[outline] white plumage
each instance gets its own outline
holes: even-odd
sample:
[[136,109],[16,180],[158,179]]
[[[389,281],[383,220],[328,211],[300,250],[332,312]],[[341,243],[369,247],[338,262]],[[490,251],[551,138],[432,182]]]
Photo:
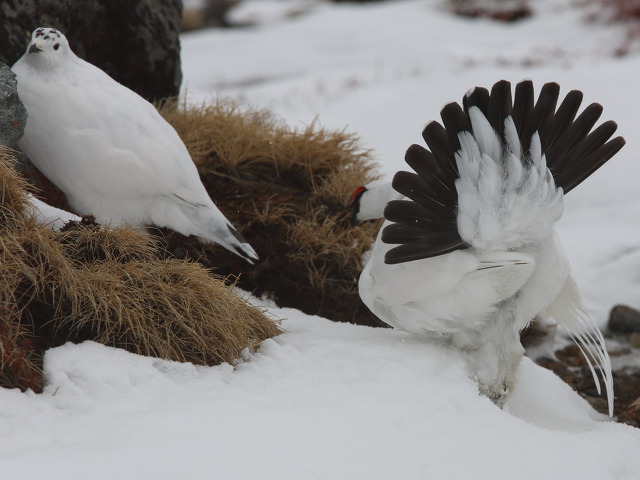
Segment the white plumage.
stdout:
[[25,53],[12,68],[18,79],[18,93],[29,113],[24,135],[18,145],[34,164],[55,184],[64,191],[71,206],[81,215],[92,214],[99,223],[136,227],[155,226],[171,228],[185,235],[196,235],[204,241],[217,243],[250,261],[257,259],[256,253],[218,209],[204,188],[189,153],[176,132],[146,100],[114,80],[101,70],[76,56],[62,33],[52,28],[37,28],[34,33]]
[[413,145],[407,152],[407,161],[418,174],[399,172],[394,179],[394,187],[406,197],[390,201],[385,210],[386,221],[379,234],[359,282],[360,296],[373,313],[390,325],[416,334],[445,336],[466,355],[471,373],[483,393],[500,405],[514,386],[516,369],[524,352],[518,335],[535,317],[552,317],[574,337],[589,362],[599,388],[596,367],[605,383],[611,415],[613,407],[611,366],[602,335],[585,310],[553,223],[563,214],[563,196],[617,152],[625,142],[619,137],[605,144],[615,130],[615,123],[607,122],[587,136],[602,109],[594,103],[575,119],[583,95],[573,90],[555,112],[559,88],[556,84],[546,84],[535,107],[533,103],[533,88],[530,82],[519,83],[512,105],[510,83],[502,81],[494,86],[491,94],[479,88],[465,96],[464,109],[449,103],[441,113],[445,127],[433,122],[422,133],[432,151]]

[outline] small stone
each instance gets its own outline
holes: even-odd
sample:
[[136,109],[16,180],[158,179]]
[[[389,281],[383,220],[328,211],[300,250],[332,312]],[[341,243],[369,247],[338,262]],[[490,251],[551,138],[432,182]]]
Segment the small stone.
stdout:
[[608,327],[612,332],[629,333],[635,332],[640,334],[640,311],[628,306],[622,305],[617,305],[612,308],[609,319]]
[[600,413],[605,414],[608,412],[608,403],[606,399],[602,397],[597,396],[585,395],[584,398],[591,406],[593,408]]
[[632,426],[639,427],[640,425],[640,397],[634,401],[628,404],[618,417],[618,421]]
[[640,333],[636,332],[633,332],[629,337],[629,343],[631,347],[635,348],[640,349]]
[[581,367],[586,365],[586,361],[579,347],[575,344],[570,344],[564,348],[555,352],[557,358],[563,363],[568,366],[575,367]]

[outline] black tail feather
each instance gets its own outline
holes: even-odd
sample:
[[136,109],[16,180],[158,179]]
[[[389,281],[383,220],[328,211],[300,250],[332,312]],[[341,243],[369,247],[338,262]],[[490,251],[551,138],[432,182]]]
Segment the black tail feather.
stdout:
[[482,87],[477,87],[463,97],[463,109],[468,118],[469,109],[473,106],[478,108],[482,111],[485,116],[487,115],[490,98],[489,92],[486,88]]
[[567,95],[558,108],[557,112],[548,123],[544,130],[540,132],[542,148],[544,152],[548,151],[548,145],[553,145],[557,140],[563,136],[574,120],[582,102],[583,98],[582,92],[576,90],[572,90]]
[[471,131],[471,125],[468,117],[459,104],[453,102],[446,105],[441,111],[441,117],[445,128],[448,134],[449,141],[454,151],[459,150],[460,146],[458,137],[458,133],[464,131]]
[[524,137],[525,125],[529,120],[534,107],[534,92],[533,83],[528,80],[520,82],[516,85],[515,92],[514,103],[512,113],[516,129],[519,133],[519,137],[521,145],[524,145]]
[[504,121],[512,112],[512,105],[511,86],[509,82],[503,80],[496,83],[491,89],[490,100],[486,116],[493,128],[501,139],[504,138]]
[[405,243],[388,251],[385,256],[385,263],[390,264],[398,264],[437,256],[452,252],[461,249],[468,248],[467,244],[452,235],[449,238],[444,235],[438,236],[434,234],[433,238]]
[[385,206],[384,215],[387,220],[412,227],[416,227],[436,231],[453,231],[457,232],[457,224],[454,217],[444,221],[438,216],[434,215],[431,211],[412,201],[404,200],[392,200]]
[[423,180],[418,174],[403,171],[399,171],[395,175],[393,179],[392,185],[395,190],[414,201],[426,209],[439,219],[444,220],[451,219],[455,219],[455,215],[450,205],[443,204],[429,187],[428,181]]
[[560,86],[556,83],[546,83],[542,88],[537,101],[529,119],[525,123],[521,136],[522,148],[524,153],[529,151],[531,139],[535,132],[540,132],[544,130],[545,125],[549,122],[555,111],[559,94]]
[[601,116],[603,109],[600,104],[592,103],[579,115],[566,131],[566,133],[553,144],[547,146],[546,154],[547,156],[547,164],[553,173],[562,171],[567,165],[569,157],[568,154],[574,147],[586,137],[591,129]]
[[415,241],[427,240],[432,242],[451,241],[462,241],[460,238],[456,229],[451,229],[439,231],[430,231],[426,229],[398,223],[394,223],[389,225],[383,229],[382,236],[382,240],[386,242],[389,237],[393,238],[394,242],[400,240],[402,241],[397,243],[409,243]]
[[432,121],[427,125],[423,131],[422,136],[436,158],[446,160],[440,164],[444,174],[448,178],[457,178],[458,174],[455,159],[455,150],[449,140],[449,136],[445,128],[436,121]]
[[623,137],[618,136],[605,144],[600,146],[580,162],[576,162],[576,166],[569,170],[562,172],[556,179],[556,183],[562,183],[564,192],[567,193],[581,183],[611,158],[624,146],[626,142]]
[[589,134],[569,152],[565,156],[564,165],[566,170],[575,168],[574,166],[586,161],[589,156],[600,147],[606,143],[613,135],[617,129],[617,124],[613,121],[606,121]]
[[410,146],[405,155],[405,160],[408,165],[427,183],[438,198],[442,199],[442,203],[449,204],[455,204],[457,201],[457,193],[455,187],[455,181],[458,177],[457,173],[455,174],[448,170],[447,173],[443,171],[437,159],[432,153],[421,146],[415,144]]

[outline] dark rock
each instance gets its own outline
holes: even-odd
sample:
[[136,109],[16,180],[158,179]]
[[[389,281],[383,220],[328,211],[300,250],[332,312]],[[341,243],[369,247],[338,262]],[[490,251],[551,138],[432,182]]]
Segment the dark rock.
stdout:
[[102,69],[115,79],[149,100],[155,100],[178,95],[181,79],[179,34],[181,22],[182,0],[5,0],[0,3],[0,60],[12,66],[23,53],[34,29],[41,26],[58,28],[66,35],[74,52],[79,56]]
[[555,352],[556,357],[565,365],[572,367],[580,367],[585,366],[587,362],[579,347],[575,344],[569,344],[564,348]]
[[228,12],[240,3],[240,0],[207,0],[204,5],[203,12],[205,25],[209,27],[228,27],[232,26],[227,18]]
[[17,84],[15,76],[7,65],[0,63],[0,145],[12,146],[22,137],[27,117],[26,111],[22,103],[17,94],[16,86]]
[[612,308],[609,319],[608,327],[612,332],[629,333],[640,333],[640,311],[630,307],[622,305],[617,305]]
[[620,416],[619,421],[635,427],[640,427],[640,397],[626,407]]
[[498,21],[507,23],[514,22],[527,18],[533,15],[532,9],[526,2],[516,1],[497,1],[475,0],[456,0],[450,2],[452,12],[456,15],[471,18],[488,18]]
[[557,328],[557,324],[548,322],[535,318],[526,328],[521,331],[520,336],[521,343],[525,349],[528,356],[536,358],[542,355],[547,355],[552,352]]

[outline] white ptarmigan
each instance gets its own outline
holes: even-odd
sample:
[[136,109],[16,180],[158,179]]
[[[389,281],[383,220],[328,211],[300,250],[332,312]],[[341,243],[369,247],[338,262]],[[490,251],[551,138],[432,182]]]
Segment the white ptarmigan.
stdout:
[[99,223],[143,228],[149,226],[167,227],[185,235],[194,235],[206,242],[217,243],[250,262],[258,258],[254,250],[224,216],[210,198],[200,179],[196,168],[185,146],[175,130],[166,122],[152,105],[137,94],[114,80],[100,69],[76,56],[62,33],[54,28],[39,28],[34,31],[25,53],[12,67],[18,82],[18,93],[27,110],[28,118],[24,134],[18,145],[40,171],[64,192],[72,208],[82,215],[93,214]]
[[599,104],[589,105],[576,117],[584,96],[578,91],[570,91],[557,109],[560,87],[553,82],[544,85],[535,104],[533,85],[529,80],[517,84],[513,101],[510,82],[500,81],[490,90],[476,87],[464,97],[463,106],[451,102],[440,111],[443,125],[431,121],[422,134],[430,150],[414,144],[404,157],[415,173],[399,171],[393,179],[393,187],[405,198],[388,202],[384,210],[385,220],[359,281],[360,296],[369,309],[387,324],[416,334],[446,336],[452,345],[462,350],[481,392],[501,406],[514,385],[516,369],[524,353],[518,334],[533,318],[550,316],[568,331],[584,353],[599,390],[598,370],[606,388],[610,416],[613,411],[613,387],[610,361],[601,331],[585,311],[574,277],[553,225],[563,214],[563,197],[615,154],[625,143],[621,136],[608,141],[618,126],[610,120],[591,131],[603,111]]

